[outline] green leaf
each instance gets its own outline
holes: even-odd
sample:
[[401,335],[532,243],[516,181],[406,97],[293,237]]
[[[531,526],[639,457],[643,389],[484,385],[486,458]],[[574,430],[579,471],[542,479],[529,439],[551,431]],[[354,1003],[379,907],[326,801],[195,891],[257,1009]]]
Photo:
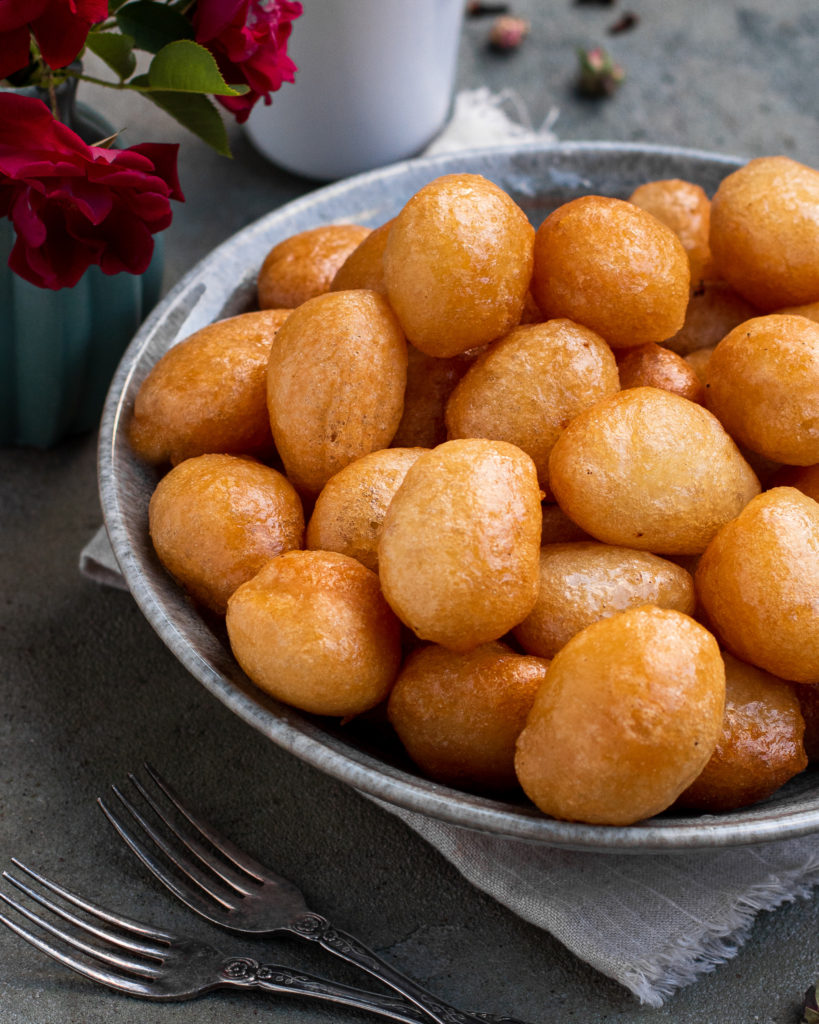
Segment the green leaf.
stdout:
[[231,156],[226,128],[216,107],[208,97],[202,95],[173,92],[151,91],[145,95],[155,104],[222,155]]
[[90,31],[86,43],[89,49],[102,59],[118,75],[121,80],[127,79],[133,72],[136,66],[136,59],[133,53],[134,40],[132,36],[99,31]]
[[116,17],[120,30],[134,38],[136,48],[157,54],[163,47],[176,40],[193,38],[194,30],[190,21],[179,12],[165,5],[148,0],[136,0],[122,6],[118,11]]
[[148,71],[149,82],[152,89],[168,91],[197,93],[215,95],[238,96],[247,91],[246,87],[235,88],[225,83],[212,54],[205,48],[190,40],[178,40],[162,48],[152,61]]

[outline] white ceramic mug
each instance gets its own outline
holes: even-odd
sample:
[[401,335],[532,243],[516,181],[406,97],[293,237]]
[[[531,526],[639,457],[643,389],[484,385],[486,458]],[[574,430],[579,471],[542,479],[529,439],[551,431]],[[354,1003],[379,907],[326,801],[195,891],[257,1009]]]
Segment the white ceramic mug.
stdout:
[[286,83],[273,96],[272,106],[257,103],[245,126],[253,145],[273,162],[294,173],[323,180],[336,179],[412,156],[425,147],[443,126],[449,111],[455,79],[465,0],[304,0],[304,13],[293,25],[288,51],[298,68],[295,84]]

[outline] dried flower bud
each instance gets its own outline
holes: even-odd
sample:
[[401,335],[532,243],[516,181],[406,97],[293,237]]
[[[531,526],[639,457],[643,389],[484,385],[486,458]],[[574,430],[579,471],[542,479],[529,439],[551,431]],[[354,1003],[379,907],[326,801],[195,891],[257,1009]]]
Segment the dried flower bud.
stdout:
[[492,48],[499,51],[508,52],[517,49],[529,33],[530,25],[526,19],[506,14],[495,19],[489,32],[489,43]]
[[819,982],[807,989],[804,997],[803,1014],[800,1024],[819,1024]]
[[595,97],[610,96],[617,90],[625,77],[624,69],[610,57],[607,51],[600,47],[596,47],[589,50],[579,49],[578,54],[580,69],[578,89],[582,95]]

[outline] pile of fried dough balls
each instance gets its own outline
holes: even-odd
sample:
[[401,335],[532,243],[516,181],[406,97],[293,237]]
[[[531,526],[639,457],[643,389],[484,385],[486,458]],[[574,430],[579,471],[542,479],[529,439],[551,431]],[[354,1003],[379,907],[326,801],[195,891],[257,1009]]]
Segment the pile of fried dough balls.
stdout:
[[136,399],[129,437],[138,456],[163,470],[149,507],[150,534],[159,559],[197,604],[225,618],[233,654],[252,681],[271,696],[310,713],[347,719],[367,712],[396,734],[420,772],[441,783],[487,794],[521,790],[548,816],[593,824],[628,825],[673,807],[720,813],[766,798],[819,755],[819,483],[819,172],[782,156],[752,160],[725,178],[712,199],[695,183],[674,179],[646,182],[628,200],[587,194],[556,208],[536,230],[510,195],[479,174],[458,173],[436,178],[410,198],[394,219],[376,228],[330,223],[283,239],[269,252],[258,276],[259,309],[206,327],[172,347],[151,370]]

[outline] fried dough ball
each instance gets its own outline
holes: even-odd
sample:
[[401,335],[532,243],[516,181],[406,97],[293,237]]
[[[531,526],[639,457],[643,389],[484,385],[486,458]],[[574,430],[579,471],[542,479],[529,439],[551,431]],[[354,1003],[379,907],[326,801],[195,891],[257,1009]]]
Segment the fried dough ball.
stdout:
[[649,386],[669,391],[694,402],[701,403],[703,399],[703,386],[694,368],[687,363],[683,357],[655,343],[648,344],[620,351],[620,357],[617,362],[621,388]]
[[238,663],[256,685],[275,698],[314,714],[349,717],[371,709],[387,696],[400,666],[400,625],[381,595],[377,576],[354,559],[335,552],[293,551],[269,561],[260,572],[236,591],[228,604],[226,624],[232,649]]
[[801,316],[771,314],[747,321],[729,333],[716,347],[708,364],[706,384],[706,405],[720,420],[737,442],[777,462],[798,465],[810,465],[819,462],[819,324]]
[[383,267],[383,255],[387,240],[393,221],[390,220],[370,232],[347,257],[337,271],[330,285],[332,291],[359,289],[367,289],[375,291],[385,297],[387,296]]
[[136,397],[128,434],[131,445],[140,458],[156,466],[169,462],[174,465],[188,458],[207,453],[261,453],[272,449],[273,444],[266,404],[266,369],[273,336],[289,314],[289,309],[245,313],[207,326],[175,345],[159,359],[141,385]]
[[593,331],[569,320],[560,319],[515,328],[483,353],[455,387],[446,408],[446,421],[449,438],[481,437],[509,441],[531,456],[537,468],[540,486],[547,492],[549,454],[560,433],[573,417],[600,399],[615,394],[620,388],[617,368],[612,351],[603,339]]
[[506,333],[520,321],[531,276],[534,230],[522,210],[507,193],[485,178],[475,174],[449,174],[433,180],[411,197],[395,220],[384,253],[384,271],[389,299],[411,343],[430,356],[448,357],[485,344]]
[[373,291],[355,290],[329,293],[309,300],[293,311],[276,336],[270,353],[267,381],[267,403],[273,437],[289,478],[299,491],[315,496],[333,474],[360,456],[389,445],[401,419],[406,378],[407,349],[402,330],[385,299]]
[[702,556],[694,576],[698,597],[717,635],[734,655],[786,680],[819,684],[819,503],[793,488],[777,487],[754,498],[738,516],[719,531]]
[[768,797],[808,765],[803,740],[805,724],[795,686],[735,658],[727,652],[723,654],[726,674],[726,698],[722,732],[712,756],[701,773],[676,801],[678,806],[715,814],[750,805]]
[[800,315],[814,321],[819,322],[819,301],[799,305],[784,307],[775,311],[776,312],[782,314]]
[[426,776],[444,784],[497,791],[516,787],[517,781],[514,768],[515,744],[549,663],[539,658],[518,654],[501,642],[489,642],[465,653],[457,653],[436,645],[424,647],[408,657],[391,692],[388,705],[389,719],[410,757]]
[[149,527],[151,539],[160,561],[196,601],[219,614],[224,614],[228,599],[237,587],[256,574],[270,558],[302,545],[304,520],[300,499],[291,484],[281,473],[250,458],[223,454],[205,454],[182,462],[160,480],[149,503]]
[[624,348],[671,338],[683,325],[689,295],[690,273],[687,253],[673,231],[647,212],[623,200],[589,194],[569,202],[552,212],[537,229],[534,247],[534,267],[531,288],[535,300],[546,318],[570,318],[599,333],[613,348]]
[[691,282],[694,287],[713,274],[712,260],[708,241],[710,222],[710,200],[702,187],[682,179],[664,179],[647,182],[637,187],[629,198],[630,202],[650,213],[671,229],[677,235],[688,255],[691,273]]
[[665,810],[704,768],[721,733],[725,692],[725,672],[717,641],[705,628],[681,612],[644,605],[595,622],[574,636],[553,658],[518,742],[515,762],[518,778],[529,798],[544,812],[556,818],[597,824],[628,825]]
[[760,488],[755,475],[717,419],[703,407],[662,389],[644,387],[624,390],[577,415],[558,438],[550,458],[550,484],[562,509],[593,537],[604,542],[665,554],[697,554],[703,551],[718,529],[735,517]]
[[257,293],[259,308],[295,308],[307,300],[328,291],[336,273],[346,259],[370,232],[370,228],[353,224],[331,224],[305,230],[289,237],[275,245],[267,254],[257,277]]
[[540,586],[538,598],[531,612],[513,631],[515,639],[529,653],[550,659],[573,636],[592,623],[626,609],[646,604],[668,607],[692,616],[695,607],[694,584],[690,573],[676,564],[647,552],[589,541],[542,546],[540,554]]
[[543,502],[541,507],[542,519],[541,545],[591,540],[592,538],[567,515],[558,504]]
[[677,333],[663,343],[665,347],[684,356],[702,348],[712,348],[735,327],[758,314],[758,310],[726,283],[720,280],[709,280],[693,290],[690,297],[683,326]]
[[800,467],[786,466],[782,467],[775,473],[770,482],[770,486],[784,486],[796,488],[819,503],[819,463],[811,466]]
[[445,417],[446,405],[455,386],[473,363],[481,350],[473,350],[447,358],[439,358],[428,355],[408,344],[407,382],[404,398],[404,410],[392,444],[401,447],[434,447],[447,439]]
[[707,377],[707,367],[714,350],[715,346],[694,350],[684,357],[689,366],[693,369],[704,389]]
[[819,171],[783,156],[755,158],[720,182],[712,201],[710,244],[718,273],[760,311],[769,312],[781,307],[819,301],[819,219],[815,213],[819,204]]
[[392,448],[378,450],[362,457],[349,464],[328,480],[317,499],[306,530],[305,548],[336,551],[355,558],[372,571],[378,571],[377,544],[384,517],[391,501],[410,467],[427,448]]
[[537,596],[541,520],[540,495],[534,462],[517,447],[502,441],[470,439],[449,441],[420,456],[410,469],[388,508],[378,544],[379,573],[385,597],[400,619],[420,637],[461,652],[502,636],[528,614]]

